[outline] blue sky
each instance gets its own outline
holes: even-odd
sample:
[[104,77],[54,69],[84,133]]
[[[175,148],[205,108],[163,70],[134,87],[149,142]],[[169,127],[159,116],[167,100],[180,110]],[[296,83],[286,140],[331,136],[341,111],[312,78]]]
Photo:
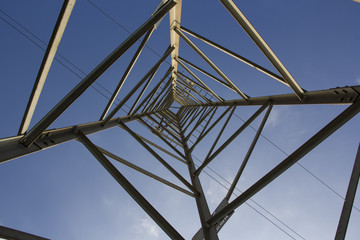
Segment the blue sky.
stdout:
[[[162,231],[112,178],[80,143],[73,141],[44,151],[1,164],[0,171],[0,224],[53,239],[168,239]],[[333,135],[295,165],[238,209],[218,235],[222,239],[327,239],[334,237],[343,202],[337,193],[344,197],[359,141],[359,116],[356,116]],[[360,53],[359,40],[360,4],[352,1],[285,1],[285,0],[234,1],[252,23],[302,87],[308,91],[360,84]],[[87,74],[151,15],[160,1],[90,1],[121,25],[116,24],[86,0],[78,0],[57,52],[78,68],[57,57],[68,69],[57,61],[53,63],[33,118],[31,127],[38,121]],[[16,135],[34,82],[46,48],[63,1],[13,1],[0,2],[1,57],[0,62],[2,76],[0,92],[2,112],[0,138]],[[182,25],[274,71],[272,66],[221,4],[220,1],[187,1],[183,0]],[[326,106],[275,106],[262,133],[288,155],[347,107],[330,105]],[[190,239],[200,226],[194,200],[118,163],[112,162],[186,239]],[[107,96],[117,84],[137,47],[134,46],[97,80],[96,90],[90,87],[50,128],[57,128],[97,120],[108,100],[95,90]],[[200,175],[211,212],[227,192],[220,183],[228,187],[237,170],[255,132],[251,127],[241,135]],[[241,90],[252,97],[284,93],[291,93],[291,89],[195,39],[191,38]],[[128,160],[181,185],[174,177],[122,129],[116,128],[90,136],[92,141]],[[149,69],[169,45],[169,18],[167,14],[149,41],[141,56],[120,93],[120,99]],[[243,191],[287,156],[262,136],[238,185],[239,189]],[[255,111],[255,107],[238,107],[220,142],[224,141],[246,119]],[[353,209],[346,239],[356,239],[359,235],[360,210]],[[211,72],[210,68],[181,40],[179,54]],[[200,144],[193,156],[203,160],[218,129]],[[240,98],[205,78],[207,83],[226,99]],[[176,160],[167,157],[168,162],[187,177],[187,169]],[[152,134],[136,123],[129,123],[130,127],[150,138]],[[335,193],[308,173],[302,166],[309,170],[333,189]],[[157,75],[157,80],[166,71],[169,65],[164,62]],[[256,130],[262,120],[262,115],[252,125]],[[358,193],[354,204],[360,209]],[[287,228],[278,219],[296,231],[298,235]],[[9,23],[25,34],[28,38],[11,27]],[[33,34],[25,31],[19,23]],[[159,139],[152,138],[155,142],[160,143]],[[257,213],[249,205],[264,215]]]

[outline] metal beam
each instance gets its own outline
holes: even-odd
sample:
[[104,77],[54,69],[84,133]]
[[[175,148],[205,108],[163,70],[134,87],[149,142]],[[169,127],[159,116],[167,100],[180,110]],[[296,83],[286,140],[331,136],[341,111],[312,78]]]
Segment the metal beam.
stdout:
[[356,157],[351,176],[347,192],[344,203],[336,234],[335,239],[336,240],[344,240],[345,238],[346,233],[348,225],[348,224],[353,206],[354,199],[355,197],[358,184],[360,175],[360,143],[359,145]]
[[210,100],[206,98],[201,94],[188,82],[181,76],[177,73],[176,74],[178,77],[180,81],[178,81],[179,83],[182,82],[184,84],[190,89],[194,92],[204,100],[206,101],[204,102],[210,102]]
[[175,50],[172,52],[171,57],[171,65],[174,69],[172,75],[172,90],[173,94],[175,93],[176,81],[176,76],[175,74],[178,70],[178,65],[176,61],[174,60],[178,57],[179,51],[179,36],[174,32],[173,28],[175,27],[179,27],[181,23],[182,4],[182,0],[176,0],[176,6],[170,10],[169,18],[170,22],[170,45],[175,47]]
[[170,54],[174,49],[174,47],[171,47],[169,46],[162,57],[158,60],[155,64],[144,76],[132,89],[122,100],[108,115],[103,121],[105,125],[120,109],[130,98],[138,89],[145,81],[146,79],[156,71],[161,64]]
[[21,124],[19,130],[18,135],[22,135],[27,131],[29,126],[43,87],[49,71],[56,53],[64,32],[72,11],[75,4],[76,0],[64,0],[63,4],[51,37],[50,39],[44,56],[36,79],[28,102]]
[[[166,144],[171,148],[183,159],[185,159],[185,156],[177,149],[166,140],[162,135],[157,132],[152,132],[157,136]],[[150,125],[146,123],[143,119],[139,119],[140,122],[152,131],[153,130]]]
[[199,167],[198,168],[195,173],[196,175],[200,174],[201,170],[207,166],[210,162],[228,146],[242,131],[246,129],[246,127],[250,125],[265,109],[270,103],[268,102],[258,109],[244,124],[227,139],[212,155],[205,159],[201,166]]
[[196,189],[186,180],[173,168],[164,160],[154,151],[143,141],[129,128],[123,123],[124,122],[119,121],[120,126],[125,130],[136,140],[150,153],[161,163],[176,177],[186,186],[192,191],[196,194],[198,194]]
[[91,86],[94,81],[102,74],[124,53],[144,34],[168,12],[176,3],[172,0],[168,0],[162,7],[141,26],[121,44],[90,73],[73,89],[51,110],[23,137],[21,141],[24,146],[29,147],[51,124],[84,92],[87,88]]
[[[215,147],[218,141],[222,135],[222,134],[227,126],[236,108],[234,106],[232,110],[229,114],[229,115],[225,121],[220,131],[214,141],[208,152],[208,153],[205,158],[205,160],[207,160],[213,151],[213,150]],[[199,173],[195,173],[198,174],[200,173],[201,169],[200,171],[199,169]]]
[[191,106],[247,106],[262,105],[271,100],[272,105],[298,105],[321,104],[350,104],[354,102],[358,98],[360,91],[360,85],[355,86],[340,87],[327,90],[313,91],[306,92],[307,99],[299,100],[296,94],[285,94],[268,96],[254,97],[248,102],[242,99],[230,100],[200,104]]
[[[26,148],[19,142],[23,136],[19,136],[11,137],[0,139],[0,163],[1,163],[23,156],[58,145],[65,142],[72,140],[76,138],[72,130],[74,126],[69,126],[71,127],[66,127],[57,129],[53,129],[45,131],[41,134],[39,138],[35,140],[34,144],[33,144]],[[131,116],[126,116],[118,118],[114,118],[110,120],[106,126],[103,126],[102,121],[98,121],[94,122],[77,125],[80,130],[85,134],[90,134],[114,127],[119,125],[118,124],[117,120],[121,120],[123,122],[130,122],[141,118],[154,113],[154,112],[138,114]]]
[[4,239],[15,240],[49,240],[49,239],[41,237],[31,234],[27,233],[17,230],[9,228],[2,226],[0,226],[0,239]]
[[199,56],[203,58],[203,60],[209,64],[228,84],[245,100],[249,101],[249,97],[242,92],[217,66],[202,52],[199,48],[178,29],[176,27],[175,31]]
[[298,84],[282,63],[271,49],[260,35],[245,16],[235,4],[232,0],[220,0],[221,2],[230,13],[240,25],[265,55],[281,75],[293,90],[299,98],[299,99],[303,99],[306,94],[303,90]]
[[123,75],[119,83],[115,89],[104,110],[100,118],[100,120],[104,120],[107,114],[116,98],[118,94],[126,80],[136,62],[146,44],[151,35],[154,30],[154,27],[152,27],[147,33],[144,37],[128,66]]
[[156,180],[175,189],[188,195],[194,197],[194,195],[193,193],[178,186],[144,169],[120,157],[98,146],[96,146],[103,154],[127,166],[139,172]]
[[75,129],[75,133],[80,142],[82,142],[85,147],[89,150],[100,163],[110,174],[124,189],[142,208],[159,226],[170,238],[175,239],[184,239],[166,220],[136,189],[112,164],[91,141],[87,138],[85,134],[80,131],[79,129]]
[[143,137],[138,134],[139,138],[140,138],[145,142],[151,145],[165,153],[170,156],[176,159],[185,164],[187,164],[187,162],[183,159],[170,152],[156,144],[147,139]]
[[253,62],[226,48],[202,36],[182,26],[181,25],[180,29],[185,32],[199,39],[223,52],[231,56],[260,71],[286,85],[289,86],[285,80],[280,76],[261,66]]
[[144,106],[143,110],[146,109],[146,108],[150,101],[151,101],[158,90],[163,82],[168,76],[171,72],[173,68],[171,67],[169,67],[169,68],[163,77],[157,84],[153,89],[143,100],[139,105],[134,111],[133,113],[135,114],[144,104],[146,102],[145,106]]
[[270,113],[272,109],[272,105],[271,104],[268,108],[267,112],[266,112],[262,121],[251,144],[245,157],[230,187],[229,188],[228,192],[225,197],[224,199],[228,202],[235,188],[246,165],[258,140],[267,120]]
[[[218,240],[217,232],[216,231],[215,227],[211,226],[209,226],[206,222],[210,217],[211,216],[209,208],[206,199],[205,195],[203,191],[199,177],[194,174],[194,173],[196,169],[193,161],[192,156],[186,141],[183,129],[181,129],[180,132],[182,142],[184,149],[184,153],[186,157],[187,162],[189,163],[188,166],[190,176],[192,184],[199,194],[196,195],[195,198],[202,228],[203,233],[206,240]],[[179,119],[177,119],[178,124],[180,127]]]
[[179,60],[177,59],[175,60],[191,75],[203,86],[206,90],[207,91],[210,93],[220,101],[223,101],[223,99],[221,98],[210,88],[198,77],[185,65]]
[[149,77],[147,82],[144,84],[143,88],[139,94],[133,105],[130,110],[129,109],[128,115],[132,115],[133,112],[135,108],[139,102],[143,95],[153,79],[156,74],[158,69],[161,66],[159,65]]
[[293,165],[304,156],[317,146],[329,136],[342,126],[353,117],[360,112],[360,99],[346,109],[306,142],[284,160],[263,177],[250,187],[227,206],[223,209],[210,218],[207,223],[211,225],[215,224],[224,217],[224,216],[233,211],[242,204],[279,176],[285,171]]
[[185,59],[179,56],[178,59],[186,63],[195,69],[207,76],[211,78],[219,83],[223,85],[229,89],[235,92],[235,91],[229,84],[218,78],[206,71]]

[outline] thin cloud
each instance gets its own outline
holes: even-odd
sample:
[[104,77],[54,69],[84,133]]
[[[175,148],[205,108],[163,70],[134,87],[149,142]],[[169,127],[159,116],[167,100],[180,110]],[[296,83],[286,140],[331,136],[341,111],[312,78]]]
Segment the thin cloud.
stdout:
[[140,224],[134,226],[134,228],[137,234],[143,236],[147,236],[148,239],[158,239],[159,237],[159,229],[157,225],[156,225],[147,218],[144,218],[140,220]]
[[356,80],[356,83],[359,84],[360,84],[360,78],[359,76]]
[[223,187],[216,183],[212,181],[211,183],[210,181],[210,185],[206,190],[206,194],[208,199],[211,203],[215,203],[218,204],[222,200],[226,193],[226,191]]
[[273,108],[269,117],[267,121],[267,124],[270,126],[274,127],[278,125],[279,124],[279,120],[281,112],[282,111],[278,108]]

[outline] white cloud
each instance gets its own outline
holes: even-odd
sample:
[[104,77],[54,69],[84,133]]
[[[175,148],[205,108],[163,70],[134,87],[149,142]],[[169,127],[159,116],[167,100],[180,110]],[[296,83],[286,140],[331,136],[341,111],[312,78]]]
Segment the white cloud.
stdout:
[[157,239],[159,236],[159,230],[158,226],[147,218],[142,218],[144,219],[141,219],[139,224],[134,226],[134,230],[136,231],[137,235],[147,236],[148,239]]
[[359,84],[360,84],[360,78],[359,76],[356,80],[356,83]]
[[222,186],[217,183],[213,181],[211,181],[209,186],[206,190],[207,199],[211,202],[209,203],[218,204],[219,204],[221,200],[222,200],[226,193],[226,191]]
[[267,123],[269,126],[273,126],[273,127],[278,125],[279,123],[279,121],[280,115],[282,111],[278,108],[273,108],[267,121]]

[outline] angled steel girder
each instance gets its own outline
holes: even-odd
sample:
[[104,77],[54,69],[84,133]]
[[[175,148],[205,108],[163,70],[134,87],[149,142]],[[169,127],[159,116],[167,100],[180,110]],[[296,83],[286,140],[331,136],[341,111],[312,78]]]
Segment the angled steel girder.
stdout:
[[2,226],[0,226],[0,239],[8,239],[13,240],[11,239],[18,240],[49,240],[49,239],[41,237],[31,234],[20,231]]
[[147,33],[144,37],[137,50],[130,62],[121,79],[119,83],[115,89],[104,110],[100,118],[100,120],[104,120],[107,114],[116,98],[126,80],[130,73],[137,60],[146,44],[151,35],[154,30],[154,27],[152,27]]
[[168,0],[162,7],[141,26],[121,44],[90,73],[70,92],[48,113],[21,139],[22,144],[27,147],[29,147],[50,125],[54,121],[93,83],[95,82],[98,77],[102,74],[124,53],[144,34],[162,18],[170,9],[177,4],[172,0]]
[[[182,26],[181,25],[180,29],[185,32],[192,36],[197,38],[210,45],[231,56],[260,71],[273,78],[286,85],[288,85],[286,81],[280,76],[261,66],[255,63],[244,57],[243,57],[236,53],[212,41],[188,29]],[[213,78],[215,77],[213,75],[204,72],[204,74],[206,74]],[[201,70],[199,69],[199,71],[203,71]]]
[[[192,156],[186,141],[183,130],[181,130],[180,133],[181,134],[181,138],[184,150],[184,154],[188,163],[188,167],[191,180],[193,186],[196,190],[198,193],[195,197],[196,202],[199,215],[201,223],[204,236],[206,240],[217,240],[218,238],[217,233],[215,227],[211,226],[209,226],[206,222],[210,217],[211,216],[209,208],[202,187],[199,177],[194,174],[194,173],[196,169],[193,161]],[[178,118],[177,122],[180,129],[182,129]]]
[[218,67],[198,48],[197,48],[195,44],[190,41],[179,29],[175,28],[174,30],[189,46],[211,66],[227,83],[245,100],[248,101],[249,99],[249,97],[240,90],[237,87]]
[[175,239],[184,239],[166,220],[132,185],[111,163],[92,142],[87,138],[85,134],[80,131],[79,129],[75,128],[74,131],[76,136],[101,164],[112,176],[126,191],[143,209],[163,230],[170,238]]
[[286,94],[267,96],[256,97],[252,97],[249,102],[242,99],[232,100],[228,100],[217,102],[206,103],[190,106],[243,106],[262,105],[271,100],[271,105],[300,105],[323,104],[350,104],[354,102],[359,96],[360,90],[360,85],[355,86],[351,86],[341,87],[325,90],[315,91],[310,91],[306,92],[306,99],[299,100],[296,94]]
[[336,233],[335,240],[341,240],[345,239],[346,232],[350,217],[351,211],[352,210],[356,192],[359,180],[360,174],[360,143],[359,145],[353,168],[353,169],[349,183],[347,192],[343,206],[342,212],[341,215]]
[[[49,148],[74,139],[76,138],[72,130],[73,126],[49,130],[43,132],[37,140],[33,144],[26,148],[19,142],[23,136],[17,136],[0,139],[0,163],[2,163],[16,158]],[[104,126],[102,121],[98,121],[94,122],[77,125],[78,128],[86,135],[101,131],[110,128],[115,127],[119,125],[118,121],[124,122],[128,122],[132,121],[137,120],[143,117],[155,113],[151,112],[149,113],[138,114],[131,116],[127,116],[118,118],[114,118],[110,120],[106,126]]]
[[233,211],[242,204],[279,176],[309,152],[348,121],[360,112],[360,99],[359,99],[346,109],[311,138],[279,164],[263,177],[250,187],[238,197],[230,203],[224,208],[211,217],[207,222],[208,224],[213,225],[215,224],[228,214]]
[[25,133],[28,129],[38,101],[43,87],[54,58],[67,24],[76,1],[77,0],[65,0],[64,2],[58,18],[51,37],[46,50],[45,55],[42,62],[35,82],[23,117],[18,134],[21,135]]
[[302,88],[298,84],[282,63],[268,45],[252,25],[245,16],[235,4],[232,0],[220,0],[225,7],[235,19],[243,28],[250,37],[264,54],[269,60],[281,75],[293,90],[298,97],[298,98],[303,99],[306,94]]

